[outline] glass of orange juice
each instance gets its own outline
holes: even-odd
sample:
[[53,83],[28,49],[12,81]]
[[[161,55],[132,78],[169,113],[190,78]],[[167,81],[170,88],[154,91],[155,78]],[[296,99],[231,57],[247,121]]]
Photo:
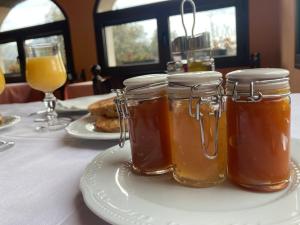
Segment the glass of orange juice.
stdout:
[[53,93],[57,89],[64,85],[66,81],[67,77],[66,71],[63,62],[57,43],[46,43],[42,44],[30,44],[26,46],[26,79],[28,84],[34,89],[41,91],[45,93],[44,103],[46,107],[46,118],[47,126],[38,126],[37,129],[46,128],[50,130],[56,130],[61,129],[68,125],[70,121],[69,119],[65,118],[58,119],[55,110],[56,102],[56,98]]

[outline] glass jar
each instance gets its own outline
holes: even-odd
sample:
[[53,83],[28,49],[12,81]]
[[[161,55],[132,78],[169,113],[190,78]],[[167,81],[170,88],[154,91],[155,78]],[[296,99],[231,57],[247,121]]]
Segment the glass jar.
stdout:
[[125,139],[125,133],[126,121],[128,122],[132,159],[132,168],[134,172],[146,175],[153,175],[166,173],[171,170],[171,157],[170,142],[169,127],[168,110],[167,87],[167,79],[165,74],[155,74],[153,75],[147,75],[131,78],[124,81],[125,89],[116,91],[118,95],[116,99],[117,107],[119,114],[121,129],[121,147],[124,143]]
[[228,145],[228,176],[234,183],[252,190],[269,192],[283,189],[288,185],[290,174],[289,162],[290,158],[290,101],[289,71],[282,69],[273,69],[262,68],[258,69],[251,69],[236,71],[230,73],[226,75],[226,92],[229,97],[227,103]]
[[226,123],[222,93],[222,75],[217,72],[209,71],[211,72],[201,72],[177,74],[168,76],[169,86],[168,90],[169,98],[169,108],[171,145],[173,169],[173,176],[175,180],[184,185],[196,187],[206,187],[215,185],[223,182],[226,176],[227,163],[226,154],[227,141],[226,134]]
[[205,71],[214,71],[215,67],[214,60],[211,55],[210,38],[210,33],[208,32],[202,32],[204,33],[198,35],[194,37],[189,37],[188,40],[187,59],[188,57],[188,72]]

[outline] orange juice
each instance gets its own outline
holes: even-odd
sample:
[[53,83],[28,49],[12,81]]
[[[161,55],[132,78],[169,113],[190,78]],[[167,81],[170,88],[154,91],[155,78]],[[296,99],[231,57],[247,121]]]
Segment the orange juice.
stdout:
[[2,71],[1,70],[0,68],[0,94],[4,91],[5,87],[5,79]]
[[29,85],[34,89],[42,91],[46,93],[48,92],[52,92],[62,86],[65,82],[67,77],[64,65],[60,55],[54,56],[46,56],[34,58],[28,58],[26,65],[26,78]]

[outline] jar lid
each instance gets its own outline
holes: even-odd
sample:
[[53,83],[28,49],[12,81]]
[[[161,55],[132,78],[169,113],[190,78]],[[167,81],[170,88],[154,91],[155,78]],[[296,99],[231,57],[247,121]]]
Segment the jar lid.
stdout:
[[239,70],[231,72],[226,75],[226,79],[237,81],[239,81],[242,83],[253,81],[267,80],[278,79],[288,77],[289,73],[289,71],[284,69],[278,68],[256,68],[254,69],[249,69]]
[[220,90],[218,90],[221,83],[222,74],[218,72],[214,71],[205,71],[201,72],[199,71],[197,72],[192,72],[176,74],[168,76],[168,80],[169,84],[168,91],[172,98],[186,98],[191,95],[191,91],[195,94],[199,96],[208,96],[215,95]]
[[167,86],[167,74],[147,74],[149,75],[144,75],[130,78],[125,80],[124,81],[123,83],[126,88],[126,91],[131,93],[132,94],[144,94],[161,91],[161,90]]
[[289,71],[284,69],[278,68],[258,68],[252,69],[239,70],[231,72],[226,75],[226,93],[232,96],[235,89],[235,95],[249,95],[249,97],[251,93],[260,93],[264,95],[269,95],[279,90],[284,90],[288,93],[290,88],[289,81]]
[[191,87],[198,84],[202,84],[217,83],[221,80],[219,79],[222,78],[222,74],[220,72],[212,71],[200,71],[198,72],[178,73],[179,74],[169,75],[168,78],[168,82],[171,83],[181,84],[187,86]]

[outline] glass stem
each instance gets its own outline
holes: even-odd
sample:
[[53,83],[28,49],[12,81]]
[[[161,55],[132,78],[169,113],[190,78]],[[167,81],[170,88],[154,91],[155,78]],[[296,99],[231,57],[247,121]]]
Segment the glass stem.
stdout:
[[50,123],[56,121],[57,117],[57,113],[55,112],[56,102],[56,98],[53,93],[45,93],[44,103],[46,107],[47,112],[46,115],[48,123]]

